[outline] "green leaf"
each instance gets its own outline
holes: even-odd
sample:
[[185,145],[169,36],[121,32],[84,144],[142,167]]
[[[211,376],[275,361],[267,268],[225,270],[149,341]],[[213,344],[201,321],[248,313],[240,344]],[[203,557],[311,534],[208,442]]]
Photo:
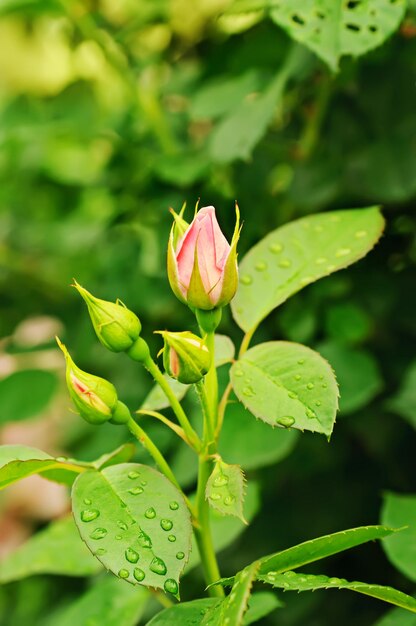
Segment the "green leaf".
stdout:
[[145,465],[126,463],[106,468],[100,472],[89,470],[79,476],[74,484],[72,494],[74,516],[81,536],[93,554],[113,573],[133,584],[138,584],[164,589],[177,597],[179,577],[189,557],[191,536],[190,516],[181,492],[160,473]]
[[277,106],[291,77],[297,74],[304,61],[304,54],[300,48],[294,48],[289,54],[278,72],[265,91],[254,98],[243,100],[240,105],[216,126],[212,134],[209,148],[212,159],[219,163],[229,163],[238,159],[248,160],[254,148],[263,136],[276,113]]
[[[224,335],[215,334],[215,364],[217,368],[226,363],[231,362],[234,357],[235,351],[234,345],[230,338]],[[140,409],[159,410],[170,407],[170,404],[160,386],[156,384],[146,397],[141,406]],[[190,385],[183,384],[174,379],[170,378],[167,374],[163,374],[165,378],[176,397],[179,401],[185,396],[190,388]]]
[[407,371],[401,386],[397,394],[387,402],[387,407],[405,419],[408,420],[411,425],[416,428],[416,361],[412,363]]
[[203,598],[187,602],[177,604],[160,612],[145,625],[148,626],[171,626],[175,624],[179,626],[194,626],[200,624],[206,612],[221,601],[214,598]]
[[253,583],[259,566],[259,562],[254,562],[245,568],[237,574],[230,595],[225,598],[220,604],[215,606],[205,614],[200,626],[222,626],[228,624],[235,626],[241,626],[243,623],[243,619],[248,607],[248,603]]
[[391,587],[387,586],[376,585],[359,582],[348,582],[347,580],[323,575],[312,575],[297,573],[290,571],[280,574],[271,571],[267,574],[258,576],[258,580],[271,584],[275,588],[280,588],[286,591],[314,591],[318,589],[327,589],[331,588],[344,589],[348,589],[366,595],[370,596],[406,609],[416,613],[416,600],[410,596]]
[[106,575],[78,599],[62,610],[57,616],[53,615],[51,619],[46,621],[46,626],[123,626],[135,626],[142,615],[149,598],[148,590],[135,588],[124,583],[111,575]]
[[232,366],[230,374],[234,391],[242,403],[255,415],[270,425],[285,428],[292,427],[296,429],[322,433],[329,437],[333,431],[338,403],[338,389],[335,377],[330,366],[318,353],[302,345],[283,341],[260,344],[249,350]]
[[74,461],[69,459],[59,460],[40,450],[28,446],[18,445],[6,445],[0,447],[0,490],[15,482],[33,474],[44,474],[46,478],[70,485],[72,484],[77,474],[83,471],[91,464]]
[[46,529],[34,534],[30,539],[4,559],[0,564],[0,583],[6,583],[37,574],[52,574],[70,576],[88,576],[97,573],[102,569],[100,563],[94,559],[80,538],[72,517],[66,517],[50,524]]
[[383,547],[391,563],[401,572],[413,581],[416,581],[416,495],[386,493],[384,497],[381,519],[384,524],[399,527],[408,526],[399,533],[383,540]]
[[244,626],[248,626],[253,623],[255,623],[276,609],[283,606],[283,604],[274,593],[264,591],[252,593],[249,599],[249,605],[243,621]]
[[1,404],[0,423],[24,420],[40,413],[46,409],[57,389],[58,383],[58,379],[54,373],[48,371],[35,369],[16,372],[0,381],[0,390]]
[[392,609],[372,626],[416,626],[416,616],[411,613],[400,608]]
[[245,470],[258,468],[273,464],[285,458],[293,449],[297,441],[299,434],[296,430],[287,430],[277,429],[271,434],[269,425],[257,419],[234,398],[227,406],[219,443],[219,453],[233,463],[240,464]]
[[[210,517],[211,519],[211,528],[214,546],[216,554],[227,547],[241,535],[247,528],[239,519],[232,516],[224,516],[212,509]],[[247,491],[245,499],[245,517],[249,523],[254,519],[260,508],[260,503],[259,484],[251,480],[247,485]],[[200,560],[198,550],[195,541],[193,537],[192,550],[186,573],[192,568],[199,564]]]
[[304,0],[296,2],[292,0],[264,0],[263,7],[271,7],[270,15],[273,21],[280,26],[295,40],[305,45],[319,56],[333,71],[337,71],[340,59],[345,55],[358,57],[381,45],[399,26],[406,8],[406,0],[362,0],[358,2],[345,2],[341,0]]
[[272,570],[279,574],[288,570],[296,569],[305,565],[330,556],[373,540],[383,538],[395,532],[393,529],[378,525],[355,528],[327,535],[311,540],[302,543],[272,555],[260,559],[260,574],[265,574]]
[[239,265],[240,281],[237,293],[231,304],[234,319],[245,332],[253,332],[260,322],[274,309],[299,290],[320,278],[350,265],[367,254],[379,239],[384,226],[384,220],[377,207],[323,213],[299,219],[283,226],[270,233],[250,250]]
[[368,352],[364,350],[350,348],[338,344],[334,342],[327,343],[318,345],[319,352],[330,362],[336,373],[340,392],[340,413],[346,415],[354,412],[364,407],[375,397],[379,394],[383,387],[383,382],[378,364],[374,357]]
[[239,518],[245,523],[243,511],[243,506],[245,486],[245,480],[243,472],[239,465],[230,465],[218,459],[215,464],[214,468],[207,482],[206,489],[206,498],[208,499],[210,506],[224,515],[233,515]]

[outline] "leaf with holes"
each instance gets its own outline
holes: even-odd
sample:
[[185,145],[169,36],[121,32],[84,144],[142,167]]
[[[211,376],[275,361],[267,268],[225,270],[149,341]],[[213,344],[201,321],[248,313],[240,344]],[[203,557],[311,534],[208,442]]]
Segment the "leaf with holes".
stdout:
[[191,536],[190,516],[181,492],[161,474],[149,467],[140,464],[126,463],[106,468],[100,472],[89,470],[78,477],[73,486],[72,496],[74,517],[81,536],[91,551],[106,567],[119,577],[131,583],[163,589],[177,597],[179,577],[189,557]]
[[234,626],[240,626],[243,624],[244,614],[246,613],[253,583],[259,566],[259,562],[254,562],[245,568],[236,575],[230,595],[225,598],[220,604],[215,606],[205,614],[200,626],[223,626],[227,625]]
[[243,471],[239,465],[230,465],[218,459],[215,464],[213,471],[208,480],[206,487],[206,496],[211,507],[217,510],[224,515],[233,515],[239,518],[247,524],[243,514],[243,506],[245,485],[245,481]]
[[99,562],[93,557],[79,537],[74,521],[72,517],[66,517],[49,524],[46,528],[38,532],[0,562],[0,583],[4,584],[38,574],[52,574],[68,576],[89,576],[98,573],[102,568]]
[[268,574],[260,575],[256,578],[261,581],[270,584],[275,588],[280,588],[286,591],[314,591],[318,589],[327,589],[331,588],[346,589],[370,596],[416,613],[416,599],[400,591],[388,586],[375,585],[355,581],[351,582],[343,579],[321,575],[308,575],[289,571],[282,574],[278,574],[271,570]]
[[304,0],[298,3],[291,0],[236,0],[227,11],[233,13],[255,11],[265,9],[270,11],[271,19],[288,33],[290,37],[306,46],[320,57],[333,71],[337,70],[341,57],[345,55],[358,57],[379,46],[398,29],[406,9],[406,0]]
[[239,265],[240,281],[237,293],[231,304],[234,319],[245,332],[253,332],[261,321],[274,309],[303,287],[323,277],[348,266],[366,255],[373,247],[381,235],[384,225],[384,220],[377,207],[331,212],[305,217],[285,225],[272,232],[251,249]]
[[338,388],[334,374],[329,364],[316,352],[302,345],[283,341],[262,343],[247,351],[231,368],[230,375],[234,391],[239,399],[249,411],[270,425],[285,428],[292,427],[301,430],[321,433],[330,438],[334,426],[338,402]]
[[411,494],[388,493],[384,495],[381,517],[383,523],[396,526],[405,527],[402,531],[396,535],[390,536],[383,540],[383,547],[389,560],[397,569],[414,582],[416,582],[416,494]]

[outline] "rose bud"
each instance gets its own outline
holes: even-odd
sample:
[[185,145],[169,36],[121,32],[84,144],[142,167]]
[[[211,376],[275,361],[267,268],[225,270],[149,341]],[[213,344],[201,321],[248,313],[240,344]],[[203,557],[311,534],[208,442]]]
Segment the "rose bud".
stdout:
[[130,349],[139,337],[141,330],[141,325],[140,321],[136,315],[128,309],[118,299],[116,303],[103,300],[95,297],[89,292],[74,280],[74,286],[78,291],[86,303],[97,336],[99,340],[105,347],[114,352],[121,352]]
[[[238,283],[237,254],[236,249],[239,236],[239,210],[236,204],[236,224],[231,245],[227,241],[218,224],[213,206],[201,208],[196,214],[192,222],[182,235],[183,223],[182,212],[176,217],[171,231],[168,248],[168,275],[170,284],[176,296],[183,302],[196,309],[209,310],[227,305],[235,294]],[[177,217],[182,220],[179,227]]]
[[116,424],[121,424],[126,422],[129,418],[130,414],[126,406],[118,400],[116,389],[111,383],[100,377],[85,372],[76,366],[65,346],[58,338],[56,338],[58,345],[64,354],[66,361],[66,381],[70,396],[80,416],[90,424],[98,425],[110,421]]
[[182,383],[187,384],[198,383],[208,371],[211,364],[211,355],[204,341],[199,337],[188,331],[182,332],[177,332],[159,331],[164,340],[163,359],[165,369],[168,375]]

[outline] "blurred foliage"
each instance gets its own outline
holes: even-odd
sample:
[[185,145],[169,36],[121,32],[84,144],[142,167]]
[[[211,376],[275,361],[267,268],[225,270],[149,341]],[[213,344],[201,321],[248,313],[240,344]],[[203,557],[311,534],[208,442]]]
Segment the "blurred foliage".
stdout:
[[[279,26],[285,20],[264,10],[232,14],[229,0],[4,0],[0,7],[0,259],[1,335],[0,376],[2,443],[15,443],[17,420],[33,440],[17,441],[90,460],[128,439],[123,429],[87,427],[68,411],[63,384],[55,391],[56,374],[62,378],[63,364],[52,341],[57,328],[82,367],[112,380],[131,409],[137,408],[153,386],[144,373],[123,357],[107,353],[96,341],[83,305],[69,285],[73,276],[101,298],[121,298],[142,320],[145,337],[157,351],[161,342],[151,335],[153,328],[183,330],[195,322],[170,292],[165,273],[165,250],[171,220],[168,210],[188,202],[190,213],[199,196],[203,205],[214,204],[227,234],[232,234],[235,198],[239,203],[244,221],[240,255],[270,230],[294,218],[318,211],[382,203],[387,221],[386,235],[372,254],[355,267],[308,287],[268,318],[257,339],[286,338],[315,346],[331,360],[341,386],[341,411],[331,443],[310,434],[277,442],[275,450],[267,448],[269,468],[247,463],[248,477],[260,481],[263,509],[239,541],[219,556],[225,576],[261,555],[323,533],[378,521],[382,490],[416,493],[414,466],[415,424],[414,380],[416,220],[413,204],[416,197],[416,4],[412,0],[400,29],[382,45],[356,61],[345,55],[334,75],[311,50],[293,42]],[[83,580],[43,576],[10,583],[0,590],[1,626],[45,625],[46,614],[59,605],[65,623],[65,607],[89,587]],[[369,599],[334,593],[285,597],[287,607],[260,622],[285,626],[370,626],[386,609]],[[332,559],[330,574],[395,585],[412,594],[412,583],[386,563],[380,549],[370,546]],[[182,482],[192,487],[193,469],[164,426],[149,424],[149,431],[180,471]],[[185,600],[199,592],[200,579],[187,577],[184,586]],[[241,445],[249,446],[250,436],[244,437],[246,415],[235,415]],[[239,335],[227,314],[220,330],[238,342]],[[233,437],[228,423],[222,444],[233,456]],[[44,419],[48,425],[41,436],[37,425]],[[261,431],[252,444],[263,447]],[[31,532],[40,522],[26,519]],[[149,461],[140,449],[136,458]],[[6,515],[7,498],[0,501]],[[19,381],[20,395],[12,389]]]

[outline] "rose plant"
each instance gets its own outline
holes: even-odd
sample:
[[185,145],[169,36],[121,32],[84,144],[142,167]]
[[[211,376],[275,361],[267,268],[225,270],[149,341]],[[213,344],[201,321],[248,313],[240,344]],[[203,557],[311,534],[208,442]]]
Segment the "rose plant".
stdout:
[[[221,516],[236,518],[236,524],[245,524],[250,516],[245,510],[246,479],[241,467],[222,457],[220,443],[224,424],[237,433],[239,422],[233,423],[232,407],[241,402],[247,413],[271,426],[269,438],[304,430],[331,438],[338,405],[338,386],[331,365],[311,348],[295,343],[273,340],[249,347],[261,320],[303,287],[355,262],[367,254],[380,237],[385,223],[377,207],[329,212],[306,217],[274,230],[250,250],[237,267],[237,245],[240,234],[239,210],[236,205],[236,224],[230,243],[221,231],[212,205],[197,210],[189,225],[185,220],[185,208],[175,214],[168,244],[168,278],[174,294],[193,311],[200,332],[161,330],[164,371],[160,369],[142,335],[141,320],[122,303],[102,301],[75,282],[75,287],[86,303],[97,338],[106,349],[124,353],[146,369],[155,381],[156,390],[136,413],[131,413],[110,382],[81,370],[58,338],[66,363],[66,382],[78,415],[95,427],[107,422],[127,428],[152,457],[158,469],[130,460],[135,448],[129,443],[91,463],[52,457],[42,451],[21,446],[4,446],[1,451],[0,484],[2,488],[34,472],[72,486],[72,513],[78,532],[94,558],[80,557],[85,573],[95,574],[102,566],[123,582],[113,590],[105,578],[90,594],[113,594],[131,617],[121,624],[134,624],[146,602],[152,595],[165,607],[148,620],[149,626],[167,625],[236,626],[253,623],[281,604],[273,595],[257,591],[258,583],[283,591],[308,591],[331,588],[353,590],[416,613],[416,599],[390,587],[303,572],[303,566],[372,540],[387,537],[401,530],[380,525],[355,528],[327,535],[260,557],[225,579],[216,560],[219,540],[212,531]],[[148,418],[159,420],[187,445],[198,468],[196,493],[185,492],[171,465],[145,429]],[[206,583],[199,599],[180,603],[180,575],[200,563]],[[232,317],[244,333],[236,359],[231,339],[217,334],[224,307],[231,303]],[[186,412],[181,400],[193,385],[201,408],[198,418]],[[219,384],[217,368],[227,366],[227,382]],[[127,594],[127,583],[142,590],[140,595]],[[174,413],[175,421],[160,411],[169,406]]]

